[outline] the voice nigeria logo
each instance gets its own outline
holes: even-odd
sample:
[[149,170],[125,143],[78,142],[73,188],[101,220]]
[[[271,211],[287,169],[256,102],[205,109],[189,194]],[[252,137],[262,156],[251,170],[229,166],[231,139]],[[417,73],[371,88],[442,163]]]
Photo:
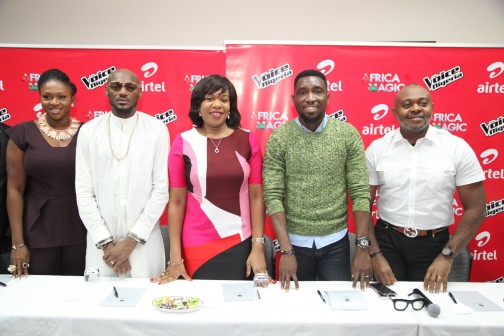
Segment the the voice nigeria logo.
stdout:
[[362,78],[363,82],[367,83],[367,88],[368,92],[397,92],[406,85],[401,82],[401,81],[397,73],[394,74],[390,73],[369,73],[369,75],[365,73]]
[[169,110],[155,115],[156,118],[161,121],[166,125],[177,120],[177,115],[175,114],[173,109],[169,109]]
[[486,136],[489,137],[504,132],[504,116],[499,116],[499,117],[486,123],[484,122],[480,123],[480,127],[483,131]]
[[[471,253],[473,257],[473,260],[484,260],[482,261],[498,260],[497,254],[497,250],[489,251],[485,250],[481,251],[479,251],[476,249]],[[489,243],[491,239],[491,234],[487,231],[483,231],[478,234],[474,238],[477,243],[477,247],[479,248],[483,247]]]
[[486,204],[486,213],[487,217],[495,216],[496,215],[502,212],[504,212],[504,199],[501,199],[492,201],[491,202]]
[[81,80],[85,86],[88,90],[92,90],[105,85],[108,81],[110,74],[116,70],[116,66],[111,66],[107,68],[102,70],[99,70],[94,73],[87,76],[85,76],[81,77]]
[[12,118],[11,113],[10,115],[7,109],[8,108],[0,108],[0,122],[4,122]]
[[[484,94],[490,94],[495,93],[500,94],[504,93],[504,85],[498,82],[494,82],[486,81],[486,82],[477,86],[477,93]],[[504,73],[504,62],[498,61],[490,64],[486,69],[489,73],[489,79],[495,79],[500,76]]]
[[342,82],[341,80],[340,80],[336,82],[332,82],[327,78],[329,74],[333,71],[335,67],[335,63],[333,60],[327,59],[322,61],[317,64],[317,69],[326,76],[327,84],[327,89],[328,91],[339,92],[343,91]]
[[[383,135],[391,131],[395,130],[395,125],[389,126],[384,126],[383,124],[375,125],[372,123],[368,126],[364,126],[361,133],[364,135]],[[375,121],[378,121],[382,119],[387,115],[389,111],[389,107],[385,104],[378,104],[373,107],[370,111]]]
[[262,73],[259,75],[253,75],[252,78],[254,82],[259,89],[264,89],[270,86],[276,85],[279,82],[287,78],[292,76],[294,73],[289,63],[283,65],[276,68],[272,68],[267,71]]
[[460,66],[456,66],[448,70],[444,70],[432,75],[429,77],[424,77],[423,80],[429,90],[432,91],[445,87],[450,84],[460,79],[464,76]]

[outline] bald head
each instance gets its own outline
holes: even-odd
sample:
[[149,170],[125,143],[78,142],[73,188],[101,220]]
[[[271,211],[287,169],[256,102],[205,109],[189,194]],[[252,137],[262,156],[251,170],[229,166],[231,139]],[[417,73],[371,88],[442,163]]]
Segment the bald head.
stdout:
[[394,107],[397,109],[398,107],[405,98],[410,98],[412,95],[416,97],[424,97],[430,101],[432,102],[432,98],[430,93],[427,89],[420,85],[416,84],[409,84],[407,85],[406,85],[396,94],[394,103]]
[[[109,83],[114,81],[125,82],[131,82],[139,84],[138,83],[138,76],[133,72],[127,69],[118,69],[113,72],[109,75],[108,81]],[[121,80],[121,79],[125,79],[126,80]]]

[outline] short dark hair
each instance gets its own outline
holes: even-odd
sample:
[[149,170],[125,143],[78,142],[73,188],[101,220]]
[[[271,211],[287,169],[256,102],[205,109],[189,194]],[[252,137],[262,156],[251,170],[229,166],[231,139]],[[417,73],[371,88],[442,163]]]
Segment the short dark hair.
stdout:
[[191,104],[189,113],[189,117],[196,127],[203,127],[203,121],[199,114],[199,109],[207,94],[212,94],[222,89],[222,92],[229,91],[230,107],[230,118],[225,120],[228,127],[236,129],[241,126],[240,125],[241,116],[237,107],[237,94],[234,85],[229,80],[229,79],[220,75],[214,74],[205,77],[198,82],[193,91],[191,97]]
[[49,81],[54,80],[58,81],[70,88],[72,97],[77,93],[77,88],[74,83],[71,82],[67,74],[62,71],[58,69],[51,69],[44,71],[39,78],[37,85],[39,93],[40,93],[40,89],[42,85]]
[[294,86],[295,89],[297,83],[299,80],[300,79],[304,77],[314,76],[318,77],[322,79],[327,89],[327,80],[325,75],[321,72],[317,70],[305,70],[301,72],[295,77]]

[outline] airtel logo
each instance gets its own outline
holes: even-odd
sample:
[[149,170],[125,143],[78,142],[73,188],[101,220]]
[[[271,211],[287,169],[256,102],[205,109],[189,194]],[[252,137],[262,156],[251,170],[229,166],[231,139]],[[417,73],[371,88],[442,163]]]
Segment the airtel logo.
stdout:
[[[158,69],[158,65],[154,62],[150,62],[145,64],[141,67],[142,72],[143,70],[144,72],[144,77],[147,78],[148,78],[152,76],[156,73]],[[153,71],[150,71],[151,70]]]
[[475,239],[478,243],[477,244],[478,247],[481,247],[487,244],[489,241],[491,237],[490,233],[488,231],[484,231],[476,235]]
[[327,75],[330,73],[334,70],[335,65],[334,61],[330,60],[323,60],[317,65],[317,69],[325,75]]
[[385,104],[378,104],[371,109],[371,113],[374,114],[374,120],[379,120],[386,116],[388,112],[389,109],[387,105]]
[[495,149],[488,149],[486,150],[480,154],[480,158],[483,159],[482,162],[484,165],[489,164],[496,160],[498,156],[498,151]]
[[494,62],[487,67],[487,71],[490,71],[489,78],[495,78],[502,74],[504,71],[504,63],[502,62]]
[[38,119],[42,113],[43,114],[44,113],[42,109],[42,105],[43,104],[39,103],[34,106],[33,111],[36,112],[36,115]]

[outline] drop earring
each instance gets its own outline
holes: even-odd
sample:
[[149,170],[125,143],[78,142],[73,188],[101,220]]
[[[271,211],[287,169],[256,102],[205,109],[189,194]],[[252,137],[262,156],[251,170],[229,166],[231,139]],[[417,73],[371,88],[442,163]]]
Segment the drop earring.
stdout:
[[198,109],[198,114],[201,119],[201,111],[200,113]]
[[227,119],[230,119],[230,112],[227,117]]

